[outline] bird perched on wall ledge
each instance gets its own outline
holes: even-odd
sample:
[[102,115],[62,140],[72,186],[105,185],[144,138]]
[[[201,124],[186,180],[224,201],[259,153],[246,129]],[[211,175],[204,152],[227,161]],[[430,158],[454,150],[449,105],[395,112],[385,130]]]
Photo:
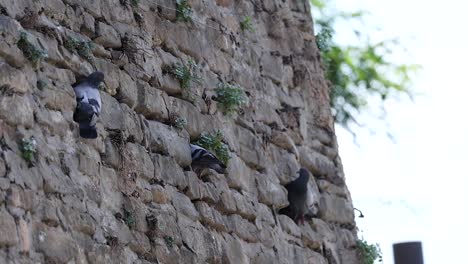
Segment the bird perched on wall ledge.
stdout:
[[280,210],[278,213],[288,215],[292,219],[298,224],[300,223],[304,224],[304,216],[308,210],[307,202],[308,184],[310,174],[308,170],[302,168],[298,171],[299,173],[299,177],[285,185],[288,192],[288,196],[289,206]]
[[72,84],[76,97],[77,105],[75,111],[73,115],[73,120],[79,123],[80,136],[84,138],[97,138],[96,123],[99,115],[101,111],[101,100],[98,88],[100,84],[104,79],[104,73],[97,71],[91,74],[83,80],[78,83]]
[[193,170],[197,173],[206,168],[209,168],[214,170],[219,173],[224,174],[225,172],[226,166],[214,155],[212,153],[205,149],[197,145],[191,144],[190,143],[192,161],[191,166]]

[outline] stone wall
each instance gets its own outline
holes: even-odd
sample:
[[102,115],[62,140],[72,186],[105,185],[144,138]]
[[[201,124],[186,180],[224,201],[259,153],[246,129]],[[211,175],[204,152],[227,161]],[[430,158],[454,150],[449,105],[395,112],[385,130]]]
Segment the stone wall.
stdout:
[[[193,22],[176,21],[175,0],[0,0],[0,263],[322,263],[356,263],[356,234],[352,202],[345,184],[330,111],[327,87],[314,39],[308,1],[300,0],[191,0]],[[105,73],[105,89],[101,92],[103,107],[96,141],[79,138],[77,124],[71,120],[76,103],[71,83],[97,69]],[[212,132],[222,130],[231,155],[227,174],[205,173],[200,177],[186,168],[190,163],[189,142],[204,132]],[[319,211],[301,227],[287,216],[274,214],[277,209],[287,205],[287,194],[283,185],[294,178],[300,165],[308,168],[314,176],[310,183],[311,197]],[[220,81],[239,84],[245,89],[249,102],[238,115],[226,116],[217,110],[216,102],[210,99]],[[190,59],[197,63],[201,84],[193,85],[191,97],[183,96],[179,83],[167,69],[176,63],[183,63]],[[38,143],[31,164],[23,158],[22,140],[32,138]],[[170,125],[170,117],[175,114],[186,119],[188,124],[181,131]],[[239,24],[247,16],[251,16],[253,31],[242,31]],[[26,37],[28,45],[21,45],[21,36]]]

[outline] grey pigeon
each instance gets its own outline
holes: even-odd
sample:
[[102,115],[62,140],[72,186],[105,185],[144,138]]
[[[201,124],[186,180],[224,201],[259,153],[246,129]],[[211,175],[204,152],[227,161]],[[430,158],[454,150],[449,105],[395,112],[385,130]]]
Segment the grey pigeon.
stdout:
[[83,80],[73,85],[76,96],[77,105],[75,111],[73,115],[73,120],[79,123],[80,136],[84,138],[97,138],[96,123],[99,115],[101,111],[101,100],[98,88],[100,84],[104,79],[104,73],[97,71],[91,74]]
[[299,171],[299,177],[293,181],[285,185],[285,187],[288,191],[288,196],[289,206],[280,210],[279,213],[287,215],[291,218],[297,223],[301,223],[304,224],[304,216],[308,211],[307,201],[308,183],[310,177],[310,173],[306,169],[302,168]]
[[190,143],[192,161],[191,166],[193,170],[197,172],[205,168],[209,168],[215,170],[216,172],[224,174],[225,172],[226,166],[214,155],[212,153],[205,149],[197,145],[191,144]]

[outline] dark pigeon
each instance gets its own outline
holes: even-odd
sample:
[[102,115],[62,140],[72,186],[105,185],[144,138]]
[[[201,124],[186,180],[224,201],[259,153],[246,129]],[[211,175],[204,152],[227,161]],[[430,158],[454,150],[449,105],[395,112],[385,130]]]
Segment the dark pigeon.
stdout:
[[104,73],[97,71],[91,74],[86,78],[78,83],[74,84],[73,86],[76,96],[77,105],[75,111],[73,115],[73,120],[79,123],[80,136],[84,138],[97,138],[96,123],[99,115],[101,111],[101,100],[98,88],[100,84],[104,79]]
[[207,150],[197,145],[190,144],[192,161],[191,166],[194,171],[197,172],[201,171],[202,169],[209,168],[214,170],[219,173],[224,174],[225,172],[226,166],[218,159],[211,153]]
[[292,219],[298,224],[300,223],[304,224],[304,216],[308,211],[307,201],[308,183],[310,177],[310,173],[306,169],[302,168],[299,171],[299,177],[295,180],[285,185],[285,187],[288,191],[288,196],[289,206],[280,210],[278,213],[288,215]]

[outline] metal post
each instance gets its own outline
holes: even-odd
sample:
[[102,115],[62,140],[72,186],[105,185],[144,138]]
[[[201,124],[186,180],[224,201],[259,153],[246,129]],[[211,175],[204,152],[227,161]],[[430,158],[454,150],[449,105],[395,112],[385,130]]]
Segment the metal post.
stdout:
[[419,242],[409,242],[399,243],[393,244],[394,259],[394,263],[397,264],[424,264],[423,259],[422,246],[421,242],[417,241]]

